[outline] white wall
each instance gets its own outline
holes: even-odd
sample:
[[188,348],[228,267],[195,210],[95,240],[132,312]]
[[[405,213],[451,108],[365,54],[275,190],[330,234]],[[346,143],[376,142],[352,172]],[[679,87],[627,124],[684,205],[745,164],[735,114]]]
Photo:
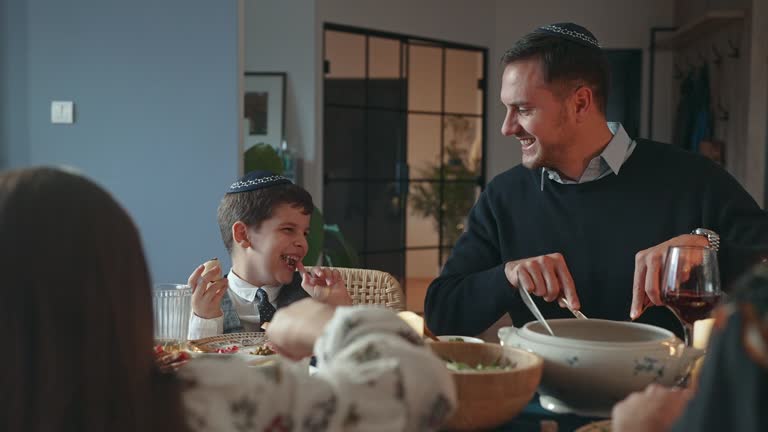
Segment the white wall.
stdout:
[[320,135],[317,128],[322,119],[317,91],[321,80],[317,24],[314,0],[245,0],[245,55],[244,68],[246,72],[287,72],[285,127],[287,145],[296,150],[303,161],[301,177],[301,183],[312,195],[316,205],[322,209],[322,147],[318,145]]
[[[631,0],[538,0],[534,2],[495,0],[495,44],[491,50],[492,72],[489,83],[490,103],[488,113],[490,132],[487,158],[489,175],[500,172],[520,162],[520,151],[517,141],[502,137],[499,131],[505,112],[503,107],[497,102],[501,71],[497,59],[519,38],[540,25],[558,22],[572,22],[582,25],[591,31],[606,49],[643,49],[643,66],[641,116],[641,136],[647,137],[647,110],[650,28],[656,26],[669,26],[673,24],[674,12],[673,2],[666,0],[635,1]],[[660,52],[656,59],[653,139],[663,141],[669,141],[674,110],[671,105],[672,79],[671,55]]]

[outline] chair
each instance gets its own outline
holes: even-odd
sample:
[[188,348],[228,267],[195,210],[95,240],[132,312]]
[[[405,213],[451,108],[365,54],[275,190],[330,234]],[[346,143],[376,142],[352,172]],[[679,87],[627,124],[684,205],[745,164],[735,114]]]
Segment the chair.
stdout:
[[346,287],[354,304],[365,304],[380,305],[396,311],[401,311],[405,310],[405,302],[403,292],[397,279],[387,272],[376,270],[352,268],[330,267],[340,272],[345,282]]

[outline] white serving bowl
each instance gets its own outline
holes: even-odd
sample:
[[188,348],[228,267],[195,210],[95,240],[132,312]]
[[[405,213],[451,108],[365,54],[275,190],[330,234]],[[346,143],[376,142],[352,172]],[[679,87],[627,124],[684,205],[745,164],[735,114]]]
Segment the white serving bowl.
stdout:
[[519,329],[512,327],[501,328],[498,333],[502,345],[523,349],[536,354],[544,359],[544,371],[539,388],[540,402],[543,407],[553,412],[608,417],[613,405],[624,398],[632,392],[644,389],[650,382],[670,386],[675,384],[687,375],[693,362],[704,354],[702,350],[688,347],[670,331],[646,324],[603,320],[554,319],[547,321],[556,336],[551,336],[539,322],[529,322]]

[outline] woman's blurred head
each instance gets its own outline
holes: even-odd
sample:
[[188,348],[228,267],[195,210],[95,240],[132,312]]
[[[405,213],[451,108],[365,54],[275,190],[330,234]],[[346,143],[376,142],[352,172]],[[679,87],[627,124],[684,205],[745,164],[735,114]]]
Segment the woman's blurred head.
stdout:
[[152,430],[151,398],[156,374],[151,350],[153,333],[149,276],[138,233],[128,214],[105,190],[82,176],[51,168],[32,168],[0,174],[0,259],[2,278],[0,322],[3,338],[3,361],[11,363],[1,370],[1,387],[8,398],[0,407],[0,429],[14,431],[40,431],[66,429],[85,431],[106,430]]

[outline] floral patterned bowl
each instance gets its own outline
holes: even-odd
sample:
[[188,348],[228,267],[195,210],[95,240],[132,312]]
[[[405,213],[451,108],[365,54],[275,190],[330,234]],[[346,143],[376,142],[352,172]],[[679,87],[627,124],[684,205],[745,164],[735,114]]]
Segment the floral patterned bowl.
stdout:
[[571,319],[556,319],[548,321],[556,336],[550,336],[539,322],[529,322],[521,328],[507,327],[499,329],[499,337],[503,345],[523,349],[541,356],[544,360],[543,376],[539,388],[540,402],[543,407],[553,412],[568,413],[599,417],[609,417],[612,406],[632,392],[641,390],[652,382],[671,386],[682,380],[688,373],[694,361],[703,355],[703,351],[686,346],[673,333],[661,328],[645,324],[594,319],[585,320]]

